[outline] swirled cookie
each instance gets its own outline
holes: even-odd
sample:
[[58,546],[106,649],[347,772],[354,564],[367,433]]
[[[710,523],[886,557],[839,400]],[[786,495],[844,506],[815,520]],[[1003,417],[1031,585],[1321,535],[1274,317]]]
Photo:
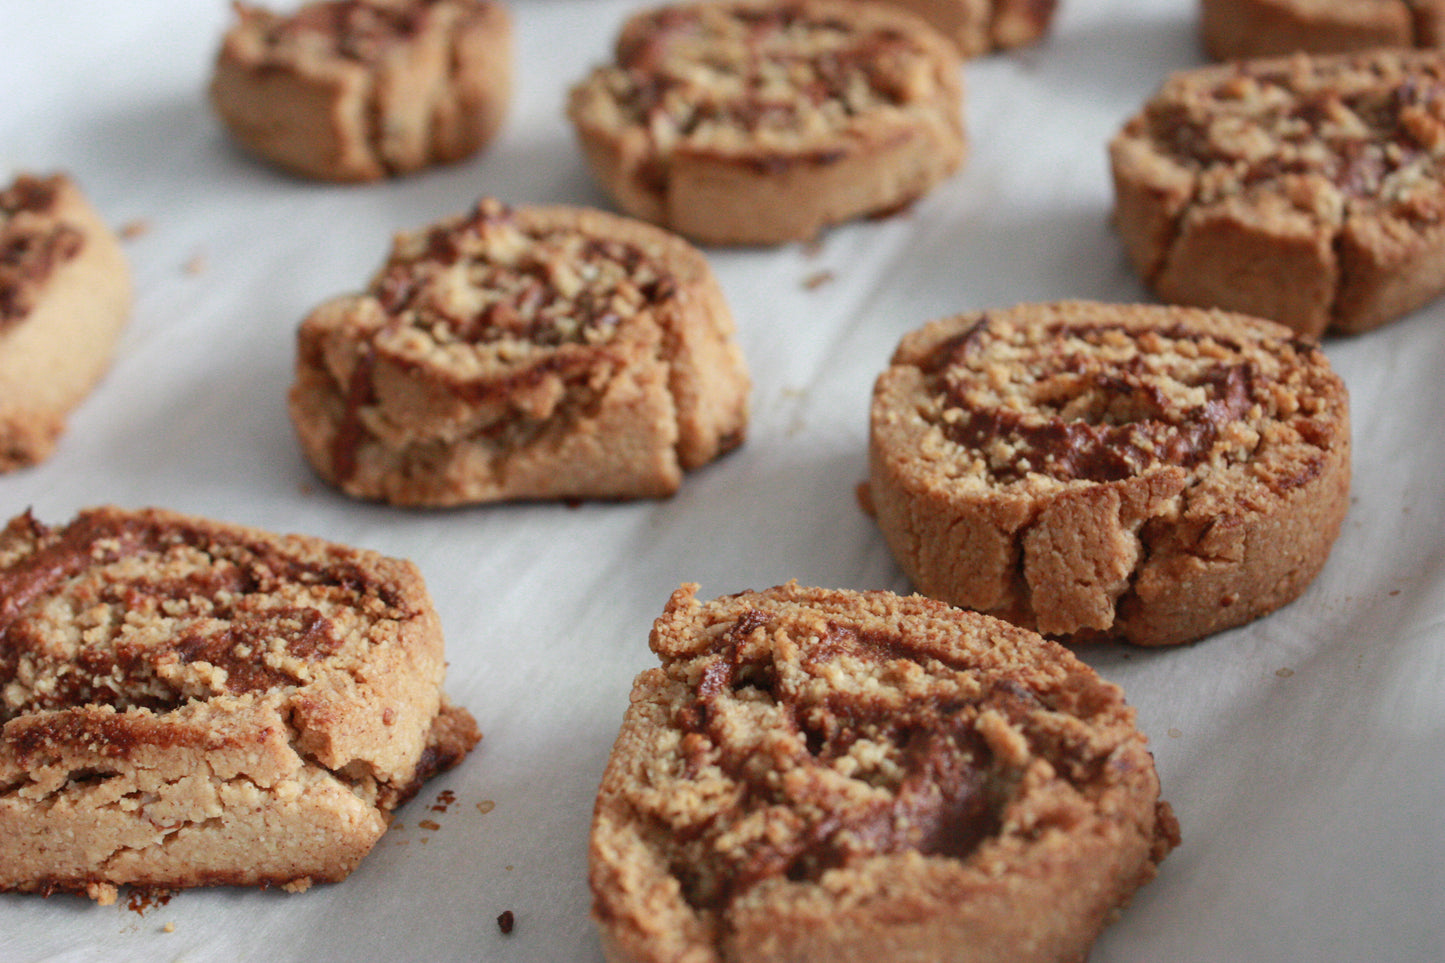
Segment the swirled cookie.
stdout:
[[445,505],[513,499],[654,497],[675,492],[684,470],[698,467],[741,443],[746,427],[749,380],[725,301],[706,261],[690,244],[649,225],[596,211],[564,207],[508,207],[485,199],[471,213],[398,237],[391,256],[364,293],[331,300],[302,323],[290,410],[307,456],[320,475],[353,496],[408,505]]
[[885,0],[893,4],[916,13],[954,42],[962,56],[969,58],[992,52],[1012,49],[1038,41],[1049,29],[1057,8],[1057,0]]
[[39,462],[52,452],[69,413],[83,400],[109,365],[116,340],[130,312],[132,296],[129,270],[118,240],[65,174],[44,177],[22,175],[0,191],[0,473]]
[[1200,0],[1200,31],[1206,51],[1218,61],[1294,53],[1336,53],[1366,50],[1379,47],[1445,47],[1445,3],[1440,0]]
[[384,832],[392,814],[430,775],[459,761],[480,738],[470,714],[449,704],[440,690],[444,669],[442,631],[421,578],[412,564],[300,536],[281,536],[161,511],[102,508],[83,512],[65,527],[50,528],[27,514],[11,520],[0,539],[0,891],[82,891],[111,902],[119,885],[170,888],[220,884],[280,886],[293,890],[346,877]]
[[1320,570],[1340,529],[1348,504],[1350,445],[1346,391],[1321,351],[1277,325],[1238,315],[1194,309],[1065,302],[958,316],[932,323],[905,337],[875,387],[871,416],[870,481],[865,493],[891,551],[918,591],[1065,639],[1115,638],[1143,645],[1179,644],[1245,622],[1294,600]]
[[944,37],[908,12],[885,5],[832,0],[786,0],[782,2],[710,2],[664,7],[637,13],[624,25],[616,44],[616,63],[598,68],[572,89],[567,110],[595,176],[625,212],[672,229],[704,244],[773,244],[811,238],[827,225],[900,208],[927,192],[960,165],[964,152],[960,59]]
[[319,0],[284,16],[236,2],[238,20],[221,43],[210,88],[211,103],[236,140],[260,157],[299,175],[332,181],[371,181],[465,158],[489,143],[500,127],[508,110],[511,90],[512,27],[509,14],[497,0]]
[[852,963],[892,960],[1019,963],[1081,959],[1104,926],[1178,841],[1178,826],[1160,794],[1153,760],[1120,691],[1062,648],[1026,630],[926,598],[806,588],[791,584],[700,603],[691,584],[674,593],[650,638],[663,666],[639,674],[596,801],[589,854],[593,912],[611,963],[831,960]]
[[1278,321],[1306,336],[1367,331],[1417,308],[1445,291],[1445,51],[1375,51],[1364,54],[1258,60],[1177,73],[1123,128],[1110,145],[1118,227],[1136,270],[1160,298],[1171,303],[1219,307]]

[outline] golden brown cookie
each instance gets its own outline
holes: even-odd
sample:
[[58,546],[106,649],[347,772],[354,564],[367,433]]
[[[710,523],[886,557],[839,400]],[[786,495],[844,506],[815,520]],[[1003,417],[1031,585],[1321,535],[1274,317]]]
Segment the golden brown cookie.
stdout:
[[1294,600],[1322,568],[1346,514],[1351,473],[1347,393],[1321,351],[1277,325],[1238,315],[1197,309],[1062,302],[963,315],[931,323],[905,337],[873,390],[868,500],[893,554],[918,591],[1068,640],[1112,638],[1147,646],[1182,643],[1245,622]]
[[1445,51],[1376,51],[1362,54],[1259,60],[1176,73],[1109,145],[1116,193],[1116,221],[1133,264],[1147,285],[1166,302],[1225,308],[1280,322],[1306,336],[1367,331],[1422,306],[1445,289]]
[[278,886],[293,890],[345,877],[383,834],[393,812],[427,777],[458,762],[480,738],[471,716],[442,695],[443,643],[438,617],[413,564],[300,536],[282,536],[157,510],[102,508],[83,512],[67,526],[50,528],[27,514],[11,520],[0,539],[0,891],[81,891],[109,903],[119,885],[170,888],[220,884]]
[[992,52],[1012,49],[1035,42],[1047,33],[1057,9],[1057,0],[885,0],[917,14],[954,42],[962,56],[969,58]]
[[42,177],[22,175],[0,191],[0,473],[39,462],[51,454],[69,413],[82,401],[109,366],[116,341],[131,311],[132,292],[129,270],[118,240],[65,174]]
[[616,63],[598,68],[572,90],[567,111],[596,178],[624,211],[707,244],[773,244],[810,238],[831,224],[904,207],[958,168],[964,154],[960,58],[944,36],[908,12],[886,5],[834,0],[786,0],[782,2],[705,2],[641,11],[626,22],[616,43]]
[[1178,823],[1160,797],[1154,762],[1120,691],[1063,649],[1026,630],[926,598],[806,588],[792,584],[700,603],[691,584],[674,593],[650,638],[663,665],[639,674],[596,801],[590,850],[593,914],[611,963],[829,960],[850,963],[890,960],[1023,963],[1082,959],[1100,931],[1178,841]]
[[512,27],[509,14],[497,0],[319,0],[284,15],[236,2],[237,21],[221,43],[210,88],[211,103],[236,139],[255,154],[295,174],[332,181],[371,181],[465,158],[485,146],[501,127],[511,96]]
[[1445,47],[1445,3],[1440,0],[1200,0],[1201,34],[1206,51],[1218,61],[1294,53],[1341,53],[1381,47]]
[[446,505],[516,499],[655,497],[675,492],[685,470],[700,466],[739,445],[746,431],[749,380],[722,292],[702,254],[681,240],[647,224],[579,207],[506,207],[485,199],[471,213],[398,237],[391,256],[364,293],[334,299],[313,312],[300,327],[296,382],[290,394],[291,413],[307,457],[321,476],[353,496],[407,505]]

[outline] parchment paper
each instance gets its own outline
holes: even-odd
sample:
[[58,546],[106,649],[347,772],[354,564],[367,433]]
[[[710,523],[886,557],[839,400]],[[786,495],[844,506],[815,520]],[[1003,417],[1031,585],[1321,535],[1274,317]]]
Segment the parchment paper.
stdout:
[[[361,286],[383,257],[391,234],[464,210],[482,193],[515,203],[607,204],[586,173],[561,111],[566,88],[602,58],[630,4],[611,0],[515,0],[519,86],[505,134],[481,157],[394,183],[348,188],[297,181],[250,159],[229,143],[203,99],[214,49],[230,13],[220,0],[7,0],[0,24],[0,174],[68,169],[112,224],[148,228],[126,243],[139,294],[112,371],[74,417],[55,457],[36,469],[0,477],[0,513],[63,522],[86,504],[157,505],[280,531],[305,532],[415,560],[425,574],[447,631],[450,693],[474,712],[487,736],[467,763],[425,789],[349,881],[300,894],[226,889],[185,892],[163,904],[99,907],[80,897],[0,896],[0,960],[601,960],[588,912],[584,856],[592,798],[635,674],[653,663],[646,634],[672,588],[696,580],[704,597],[782,582],[908,590],[870,520],[858,511],[853,488],[865,475],[866,412],[871,384],[903,332],[947,313],[1062,297],[1147,301],[1111,228],[1105,142],[1171,70],[1202,64],[1191,0],[1067,0],[1047,42],[965,68],[971,156],[962,172],[905,214],[835,229],[814,245],[708,252],[730,300],[755,381],[751,435],[742,450],[692,475],[672,500],[617,504],[496,506],[427,513],[352,502],[317,482],[302,461],[284,410],[298,321],[320,300]],[[1380,331],[1325,346],[1352,393],[1355,454],[1352,508],[1326,570],[1298,603],[1253,624],[1174,651],[1086,648],[1080,654],[1125,690],[1150,738],[1185,841],[1094,948],[1092,962],[1445,959],[1445,446],[1445,301]],[[495,920],[509,909],[517,922],[508,936]]]

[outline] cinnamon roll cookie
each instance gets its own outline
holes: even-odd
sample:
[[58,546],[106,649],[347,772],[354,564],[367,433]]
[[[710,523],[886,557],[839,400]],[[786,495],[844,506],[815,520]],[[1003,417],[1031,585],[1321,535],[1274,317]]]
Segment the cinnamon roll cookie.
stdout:
[[954,42],[962,56],[966,58],[1020,47],[1037,41],[1047,33],[1057,9],[1057,0],[885,0],[890,3],[916,13]]
[[827,225],[905,207],[959,167],[964,153],[960,58],[945,37],[908,12],[886,5],[834,0],[785,0],[781,2],[709,2],[665,7],[637,13],[624,26],[616,44],[616,64],[598,68],[572,90],[567,110],[595,176],[623,210],[706,244],[773,244],[811,238]]
[[1378,47],[1445,47],[1445,3],[1440,0],[1200,0],[1200,31],[1206,51],[1217,61],[1286,54],[1294,52],[1335,53],[1365,50]]
[[1118,226],[1135,268],[1160,298],[1171,303],[1221,307],[1275,320],[1310,338],[1325,332],[1353,333],[1372,329],[1419,307],[1445,290],[1445,51],[1375,51],[1363,54],[1257,60],[1178,73],[1123,128],[1110,145]]
[[81,402],[109,366],[116,340],[131,311],[132,292],[129,270],[118,240],[66,174],[43,177],[22,175],[0,191],[0,473],[33,464],[51,455],[69,413]]
[[641,222],[576,207],[505,207],[485,199],[470,213],[397,238],[390,258],[363,293],[337,298],[318,308],[300,327],[297,372],[289,404],[306,455],[320,475],[352,496],[400,504],[437,506],[514,499],[652,497],[675,492],[684,470],[696,468],[741,443],[746,427],[749,380],[722,294],[702,254],[677,238]]
[[371,181],[465,158],[489,143],[501,125],[510,102],[512,43],[510,15],[497,0],[320,0],[284,15],[236,2],[237,21],[226,34],[219,51],[210,88],[211,103],[236,140],[257,155],[296,174],[331,181]]
[[1097,934],[1179,840],[1177,823],[1160,793],[1153,760],[1120,691],[1062,648],[1024,629],[917,596],[815,589],[791,585],[701,602],[690,584],[673,594],[650,639],[663,665],[639,674],[596,801],[589,853],[593,914],[611,963],[831,960],[856,963],[889,960],[1024,963],[1083,959]]
[[419,574],[411,564],[301,536],[281,536],[162,511],[86,510],[64,527],[48,527],[27,514],[11,520],[0,539],[0,891],[84,891],[102,902],[114,901],[117,886],[279,885],[291,890],[346,877],[384,832],[393,810],[434,773],[458,762],[480,738],[470,715],[442,696],[443,644],[439,623]]
[[1294,600],[1322,568],[1348,508],[1350,445],[1346,391],[1321,351],[1278,325],[1243,316],[1196,309],[1066,302],[963,315],[929,324],[905,337],[875,387],[871,416],[870,483],[864,494],[895,557],[918,591],[1068,640],[1111,638],[1143,645],[1180,644],[1250,620]]

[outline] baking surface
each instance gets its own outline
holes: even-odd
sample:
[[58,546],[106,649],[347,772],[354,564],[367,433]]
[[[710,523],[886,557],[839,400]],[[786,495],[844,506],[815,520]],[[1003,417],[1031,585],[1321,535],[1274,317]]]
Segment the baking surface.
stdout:
[[[126,244],[139,294],[112,371],[78,412],[49,463],[0,479],[0,518],[25,511],[59,524],[87,504],[156,505],[279,531],[304,532],[414,560],[425,575],[447,631],[450,694],[475,713],[486,738],[462,767],[428,785],[349,881],[303,893],[198,889],[159,903],[99,907],[80,897],[0,896],[0,960],[600,960],[584,874],[592,797],[636,673],[649,666],[648,627],[679,582],[699,581],[703,598],[792,579],[827,587],[908,589],[853,492],[865,473],[868,391],[902,333],[943,314],[1062,297],[1147,301],[1112,230],[1105,142],[1171,70],[1201,64],[1192,0],[1067,0],[1048,41],[1024,51],[974,62],[965,69],[971,156],[962,172],[904,215],[841,227],[810,246],[707,252],[729,298],[754,379],[752,428],[744,448],[690,476],[672,500],[621,504],[538,504],[420,512],[352,502],[318,483],[302,461],[284,410],[297,322],[320,300],[361,286],[383,257],[391,234],[464,210],[483,193],[512,203],[606,204],[585,171],[561,111],[567,87],[602,58],[630,4],[611,0],[513,0],[520,82],[511,117],[497,144],[471,161],[397,182],[357,187],[317,185],[276,173],[233,148],[208,110],[203,92],[228,5],[213,2],[7,0],[0,74],[0,176],[67,169],[111,224],[135,228]],[[1079,653],[1124,689],[1150,739],[1185,841],[1096,946],[1090,961],[1445,959],[1445,550],[1445,300],[1380,331],[1325,347],[1351,391],[1355,444],[1352,508],[1327,568],[1299,602],[1258,622],[1175,651],[1086,648]],[[509,936],[496,921],[507,910],[516,918]]]

